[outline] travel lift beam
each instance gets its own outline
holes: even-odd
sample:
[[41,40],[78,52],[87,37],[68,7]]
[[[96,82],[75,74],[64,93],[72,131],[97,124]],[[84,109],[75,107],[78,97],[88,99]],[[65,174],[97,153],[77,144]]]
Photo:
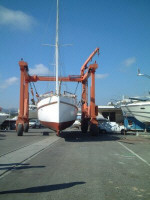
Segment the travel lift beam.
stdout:
[[[59,81],[68,82],[80,82],[82,85],[82,96],[81,103],[82,101],[82,106],[81,113],[82,111],[81,120],[81,128],[82,132],[86,133],[88,129],[89,124],[90,126],[90,130],[93,135],[98,134],[98,123],[96,117],[98,113],[98,108],[95,104],[95,72],[98,67],[98,66],[95,61],[95,63],[88,66],[87,65],[92,59],[97,52],[99,55],[99,48],[96,48],[95,50],[89,57],[86,61],[81,68],[81,74],[79,75],[74,75],[66,77],[59,77],[58,79]],[[24,132],[28,132],[29,126],[29,95],[28,86],[30,82],[45,81],[56,81],[56,77],[44,76],[39,76],[35,75],[31,76],[28,73],[28,64],[22,60],[19,63],[21,75],[20,80],[20,102],[18,118],[16,122],[16,128],[17,134],[18,136],[22,136],[24,130]],[[90,104],[88,107],[88,79],[91,76],[90,100]]]

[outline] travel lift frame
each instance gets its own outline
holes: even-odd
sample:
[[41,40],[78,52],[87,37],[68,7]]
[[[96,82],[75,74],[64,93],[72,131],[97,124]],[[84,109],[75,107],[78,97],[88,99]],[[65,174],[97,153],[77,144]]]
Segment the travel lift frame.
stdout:
[[[81,129],[84,134],[88,131],[89,124],[90,126],[90,131],[92,135],[97,135],[99,130],[98,129],[98,122],[96,118],[98,114],[98,108],[95,104],[95,72],[98,67],[97,63],[91,64],[88,67],[87,65],[92,59],[96,53],[99,55],[99,48],[96,48],[93,52],[85,62],[81,68],[81,74],[79,75],[70,75],[67,77],[59,77],[58,79],[59,81],[70,82],[80,82],[82,85],[82,97],[81,101],[82,105],[81,112],[82,112],[81,119]],[[39,76],[35,75],[31,76],[28,73],[28,64],[22,60],[19,63],[21,75],[20,78],[20,102],[18,118],[16,122],[16,128],[17,134],[18,136],[22,136],[24,132],[28,132],[29,126],[29,94],[28,87],[30,82],[45,81],[56,81],[56,77],[44,76]],[[88,107],[88,79],[91,76],[90,100],[90,104]],[[59,135],[59,133],[56,134]]]

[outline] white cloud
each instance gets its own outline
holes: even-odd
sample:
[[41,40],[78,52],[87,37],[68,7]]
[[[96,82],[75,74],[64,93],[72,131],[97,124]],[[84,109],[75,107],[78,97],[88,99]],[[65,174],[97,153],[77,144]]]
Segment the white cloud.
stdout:
[[29,74],[34,75],[32,74],[39,75],[49,75],[50,74],[50,70],[45,66],[42,64],[37,64],[37,66],[36,64],[34,68],[29,68]]
[[136,62],[136,58],[135,57],[131,57],[129,58],[128,58],[121,63],[126,67],[129,67]]
[[31,16],[30,16],[23,12],[18,10],[18,11],[13,10],[6,8],[2,6],[0,6],[0,24],[2,25],[6,25],[20,29],[25,30],[26,30],[30,29],[35,22],[34,18]]
[[1,86],[0,84],[0,88],[3,89],[4,89],[14,84],[18,81],[18,78],[16,77],[12,77],[10,78],[5,80]]
[[96,79],[103,79],[108,77],[110,75],[108,74],[96,74]]

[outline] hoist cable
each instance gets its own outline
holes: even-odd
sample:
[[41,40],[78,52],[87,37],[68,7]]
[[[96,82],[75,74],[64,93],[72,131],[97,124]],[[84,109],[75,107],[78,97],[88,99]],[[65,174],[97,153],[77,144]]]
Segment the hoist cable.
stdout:
[[34,83],[32,83],[34,87],[36,94],[37,99],[39,96]]
[[79,83],[78,81],[74,94],[76,94]]

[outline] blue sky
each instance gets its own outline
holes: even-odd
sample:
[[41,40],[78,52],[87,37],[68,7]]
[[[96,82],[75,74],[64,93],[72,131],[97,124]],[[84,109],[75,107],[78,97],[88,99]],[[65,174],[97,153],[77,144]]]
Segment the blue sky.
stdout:
[[[96,103],[99,105],[106,105],[112,99],[121,99],[123,95],[132,96],[146,95],[150,89],[150,80],[143,77],[137,77],[137,69],[140,68],[142,73],[150,74],[150,1],[148,0],[60,0],[60,44],[71,44],[71,46],[60,46],[60,62],[61,74],[65,76],[72,74],[79,74],[81,66],[90,54],[96,47],[100,47],[100,56],[95,58],[99,66],[96,72]],[[0,90],[0,106],[5,108],[18,107],[19,103],[19,82],[20,74],[18,62],[21,58],[28,62],[31,73],[37,72],[43,75],[54,75],[54,47],[44,46],[41,44],[54,44],[55,40],[55,28],[56,0],[0,0]],[[37,83],[37,90],[41,94],[53,89],[55,83],[49,83]],[[76,84],[64,84],[63,88],[73,92],[75,91]],[[80,98],[81,87],[80,85],[77,92],[79,100]]]

